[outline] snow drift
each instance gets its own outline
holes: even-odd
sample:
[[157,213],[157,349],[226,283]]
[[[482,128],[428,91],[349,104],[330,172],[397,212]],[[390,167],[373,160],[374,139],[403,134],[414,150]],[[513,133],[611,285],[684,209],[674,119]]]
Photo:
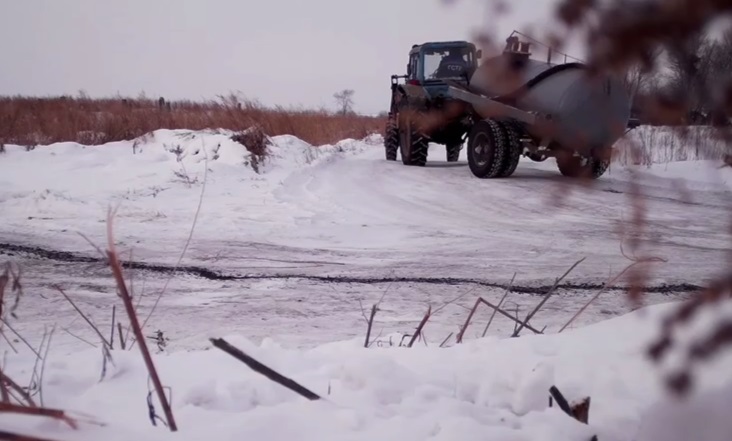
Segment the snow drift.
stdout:
[[[659,319],[673,305],[660,305],[559,335],[531,336],[509,339],[486,338],[446,348],[416,346],[412,348],[363,348],[360,339],[326,344],[307,350],[288,349],[269,339],[258,345],[241,336],[226,336],[228,341],[252,356],[324,397],[321,401],[310,402],[260,375],[218,349],[154,355],[163,382],[172,392],[173,409],[179,428],[176,439],[197,440],[213,436],[217,439],[319,440],[426,439],[453,440],[551,440],[586,441],[596,434],[601,441],[724,440],[729,432],[728,418],[718,412],[706,413],[703,431],[697,422],[691,439],[684,419],[666,419],[684,406],[699,409],[695,402],[706,395],[724,397],[717,388],[732,388],[732,353],[703,367],[708,373],[691,401],[678,402],[663,391],[657,370],[646,360],[645,349],[657,332]],[[67,409],[72,416],[103,423],[103,427],[83,422],[78,431],[38,417],[0,416],[0,424],[4,429],[62,440],[84,440],[173,439],[161,422],[155,428],[148,418],[146,399],[151,387],[138,351],[113,351],[113,361],[100,381],[102,366],[99,350],[89,349],[65,356],[52,356],[44,372],[43,395],[46,406]],[[548,404],[548,389],[554,384],[572,401],[591,396],[589,425],[582,424]],[[10,357],[4,371],[20,382],[29,380],[34,360],[29,351]],[[157,414],[163,415],[155,400]]]
[[[163,329],[175,339],[173,351],[154,355],[162,380],[170,388],[180,434],[150,423],[147,402],[150,384],[138,352],[115,350],[103,376],[101,352],[69,337],[55,336],[44,367],[43,404],[94,417],[106,425],[83,423],[77,432],[51,420],[0,414],[0,428],[57,440],[246,438],[280,440],[442,439],[563,440],[671,441],[728,439],[725,392],[732,390],[732,360],[728,355],[700,367],[702,382],[688,401],[668,400],[661,387],[662,373],[648,362],[644,351],[658,329],[659,317],[673,305],[659,305],[630,313],[621,291],[606,295],[584,314],[581,324],[596,324],[551,335],[583,303],[579,290],[566,290],[554,297],[534,320],[549,325],[547,335],[502,339],[492,335],[442,349],[432,342],[409,349],[387,346],[394,323],[413,326],[429,305],[441,305],[476,287],[470,280],[508,281],[514,272],[522,283],[550,283],[580,257],[590,256],[572,275],[572,283],[604,281],[628,263],[619,250],[616,232],[636,172],[649,207],[651,251],[669,259],[654,272],[654,283],[700,283],[726,266],[727,192],[732,175],[713,160],[613,169],[592,188],[578,190],[561,210],[546,207],[558,177],[553,164],[523,161],[513,179],[484,181],[471,178],[462,163],[447,165],[436,159],[423,170],[384,162],[380,137],[315,147],[289,136],[273,137],[263,158],[221,131],[159,130],[141,139],[98,146],[65,143],[33,148],[9,145],[0,157],[1,242],[94,254],[78,231],[97,243],[105,243],[107,207],[118,207],[114,233],[122,251],[134,251],[135,260],[174,265],[187,241],[194,218],[197,222],[185,261],[234,274],[259,273],[262,280],[228,284],[181,276],[147,330]],[[61,280],[83,308],[101,316],[117,301],[108,274],[81,264],[47,263],[21,254],[28,264],[26,294],[21,305],[22,318],[12,323],[36,346],[46,326],[55,324],[89,338],[89,328],[53,296],[50,287]],[[298,282],[297,276],[377,279],[386,275],[456,279],[429,291],[415,282],[393,289],[379,318],[388,330],[380,344],[364,350],[358,301],[377,301],[391,285],[354,284],[340,292],[322,284]],[[258,375],[208,344],[207,337],[221,337],[327,398],[310,403]],[[590,425],[580,424],[547,403],[549,386],[556,385],[570,400],[591,396]],[[2,372],[27,385],[37,362],[30,352],[19,344],[20,354],[8,353]],[[427,325],[438,336],[465,320],[467,299]],[[536,296],[515,296],[521,315],[538,302]],[[294,274],[291,284],[267,280],[268,275]],[[686,191],[678,195],[676,178],[684,178]],[[672,300],[661,290],[652,303]],[[493,299],[502,289],[476,293]],[[144,315],[151,309],[146,297],[141,306]],[[162,284],[152,276],[149,285]]]

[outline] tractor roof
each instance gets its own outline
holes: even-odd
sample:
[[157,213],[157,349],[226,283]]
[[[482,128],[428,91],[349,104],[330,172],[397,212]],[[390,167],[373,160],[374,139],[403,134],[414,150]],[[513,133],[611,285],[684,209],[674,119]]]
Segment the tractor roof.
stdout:
[[475,47],[475,45],[469,41],[459,40],[455,40],[453,41],[449,41],[427,42],[420,44],[414,44],[410,50],[410,54],[416,53],[422,49],[438,49],[448,47]]

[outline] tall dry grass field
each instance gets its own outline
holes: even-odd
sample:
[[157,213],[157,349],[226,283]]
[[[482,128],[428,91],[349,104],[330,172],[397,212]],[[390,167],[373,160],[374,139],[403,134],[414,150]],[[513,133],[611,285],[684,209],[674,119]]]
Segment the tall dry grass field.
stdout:
[[55,97],[43,98],[18,96],[14,97],[0,97],[0,144],[38,145],[69,141],[85,144],[95,144],[132,139],[157,129],[188,129],[192,130],[215,129],[243,130],[257,125],[269,136],[289,134],[315,145],[330,144],[346,138],[360,139],[373,133],[381,133],[385,122],[383,118],[351,114],[342,115],[322,110],[287,109],[282,107],[269,108],[252,101],[239,101],[234,97],[225,97],[218,101],[195,102],[191,101],[168,102],[144,98],[119,98],[93,99],[85,97]]

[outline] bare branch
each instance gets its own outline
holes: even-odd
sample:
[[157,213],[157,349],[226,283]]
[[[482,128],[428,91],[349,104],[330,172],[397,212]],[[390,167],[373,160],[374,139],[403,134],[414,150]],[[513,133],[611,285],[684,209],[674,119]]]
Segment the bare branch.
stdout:
[[582,258],[570,267],[560,278],[556,279],[555,283],[545,295],[541,302],[534,309],[519,326],[514,332],[512,336],[517,337],[522,329],[524,328],[531,319],[540,309],[548,300],[555,291],[557,287],[566,276],[572,271],[582,262],[587,258]]

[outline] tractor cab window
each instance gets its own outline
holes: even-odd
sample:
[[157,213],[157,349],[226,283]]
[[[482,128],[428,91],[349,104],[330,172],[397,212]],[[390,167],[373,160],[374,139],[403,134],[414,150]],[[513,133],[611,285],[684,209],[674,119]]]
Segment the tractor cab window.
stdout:
[[418,54],[413,54],[410,58],[409,62],[410,66],[410,78],[417,78],[418,70],[418,63],[419,59]]
[[470,72],[473,61],[473,54],[468,48],[462,47],[457,47],[453,48],[449,48],[429,50],[424,53],[424,69],[425,79],[460,79]]

